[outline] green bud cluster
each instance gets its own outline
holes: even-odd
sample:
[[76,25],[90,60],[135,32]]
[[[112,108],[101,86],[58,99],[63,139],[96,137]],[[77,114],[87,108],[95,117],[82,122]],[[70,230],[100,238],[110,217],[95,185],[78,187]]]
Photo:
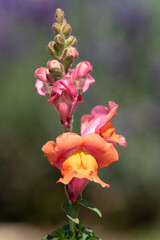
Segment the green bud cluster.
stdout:
[[57,22],[54,22],[52,26],[53,29],[55,34],[54,41],[51,41],[49,42],[47,47],[50,54],[53,58],[54,59],[60,62],[63,66],[65,70],[65,73],[67,73],[73,62],[78,56],[79,55],[78,52],[75,47],[77,41],[76,37],[70,35],[71,33],[71,25],[67,23],[66,19],[64,17],[64,13],[59,7],[56,11],[55,18]]

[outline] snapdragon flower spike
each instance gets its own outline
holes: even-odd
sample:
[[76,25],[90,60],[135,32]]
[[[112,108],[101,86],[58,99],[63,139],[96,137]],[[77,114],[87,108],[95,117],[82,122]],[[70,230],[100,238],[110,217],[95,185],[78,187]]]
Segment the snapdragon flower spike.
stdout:
[[100,184],[103,187],[110,187],[110,185],[103,182],[97,175],[99,168],[103,168],[108,166],[114,162],[118,160],[118,154],[116,150],[112,144],[104,141],[101,137],[96,134],[89,134],[83,137],[75,133],[70,132],[68,133],[64,133],[56,138],[56,142],[52,141],[47,142],[42,148],[42,150],[45,154],[51,164],[58,168],[61,172],[62,177],[57,181],[66,185],[69,197],[72,202],[75,203],[77,202],[77,199],[80,194],[88,181],[93,181]]
[[49,98],[48,102],[51,102],[52,104],[56,109],[59,115],[61,121],[64,126],[68,126],[69,125],[73,115],[73,113],[75,109],[78,104],[82,103],[82,100],[81,100],[77,97],[78,95],[77,89],[75,87],[72,81],[68,78],[64,77],[56,82],[55,83],[52,88],[50,100]]
[[81,135],[84,136],[90,133],[95,133],[101,136],[105,141],[113,143],[116,148],[116,142],[125,147],[127,146],[127,143],[124,136],[120,135],[117,135],[115,132],[114,126],[109,121],[115,117],[117,113],[118,105],[115,103],[111,101],[109,101],[108,104],[109,104],[109,108],[108,108],[104,106],[97,106],[92,110],[90,115],[85,115],[81,117]]
[[90,85],[91,84],[95,82],[95,79],[89,74],[92,70],[92,65],[87,61],[82,61],[84,62],[80,62],[75,68],[76,69],[69,69],[67,76],[74,82],[77,89],[77,90],[81,90],[81,92],[86,92]]

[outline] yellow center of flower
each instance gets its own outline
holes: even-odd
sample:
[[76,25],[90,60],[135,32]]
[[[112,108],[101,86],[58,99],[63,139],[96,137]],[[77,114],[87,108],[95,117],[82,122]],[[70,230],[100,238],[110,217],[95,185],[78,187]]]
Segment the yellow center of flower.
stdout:
[[63,178],[63,183],[66,184],[71,181],[71,180],[73,177],[82,178],[87,178],[88,180],[92,180],[92,174],[97,174],[98,169],[98,165],[97,162],[93,156],[88,153],[84,151],[75,151],[64,161],[61,169],[61,173]]

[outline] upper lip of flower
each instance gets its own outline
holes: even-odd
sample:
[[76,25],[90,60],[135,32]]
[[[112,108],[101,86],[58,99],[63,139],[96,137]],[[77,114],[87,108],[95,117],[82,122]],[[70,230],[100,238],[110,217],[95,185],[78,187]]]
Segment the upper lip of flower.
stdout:
[[91,114],[85,115],[81,117],[81,135],[84,136],[90,133],[96,133],[100,135],[105,141],[112,142],[116,148],[116,142],[117,142],[121,145],[126,147],[127,145],[127,143],[125,139],[122,135],[117,135],[113,126],[110,122],[111,119],[115,117],[117,113],[118,105],[115,103],[111,101],[109,101],[108,106],[109,104],[109,108],[99,105],[101,106],[96,106],[96,107],[92,109]]
[[118,160],[118,154],[117,152],[111,143],[106,143],[101,137],[94,133],[86,135],[87,136],[82,137],[75,133],[63,133],[63,134],[58,137],[57,136],[56,142],[52,141],[47,142],[42,148],[42,150],[46,155],[51,164],[52,164],[58,168],[61,169],[62,165],[64,161],[72,151],[77,151],[77,149],[85,150],[95,158],[98,164],[98,168],[102,168],[108,166],[114,162]]

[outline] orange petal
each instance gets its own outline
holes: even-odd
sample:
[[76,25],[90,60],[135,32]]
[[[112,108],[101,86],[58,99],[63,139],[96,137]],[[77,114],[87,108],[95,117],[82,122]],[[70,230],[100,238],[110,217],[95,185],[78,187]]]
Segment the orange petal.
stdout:
[[113,126],[110,122],[107,122],[98,132],[99,135],[106,139],[111,138],[111,137],[113,134],[114,132],[115,134],[115,130]]
[[103,140],[98,134],[90,133],[92,134],[89,134],[84,137],[83,136],[84,143],[85,144],[83,144],[88,153],[90,153],[96,160],[98,164],[98,168],[102,168],[108,166],[114,162],[118,160],[118,154],[116,150],[112,144],[113,143],[108,143]]
[[127,145],[127,141],[126,143],[125,137],[121,136],[123,135],[118,135],[115,133],[115,129],[113,125],[109,122],[107,122],[98,132],[99,135],[105,139],[103,140],[107,140],[105,141],[109,140],[110,141],[111,139],[111,142],[114,141],[120,144],[121,145],[126,147]]
[[56,142],[52,141],[47,142],[42,148],[43,153],[44,152],[48,159],[51,164],[60,169],[61,169],[63,162],[68,156],[65,155],[70,151],[80,148],[83,143],[83,141],[82,137],[75,133],[63,133],[63,134],[57,137]]
[[77,152],[73,152],[63,163],[61,171],[62,177],[59,181],[65,184],[68,184],[72,179],[74,177],[82,179],[85,179],[92,180],[91,178],[91,174],[96,173],[97,173],[98,167],[98,165],[96,159],[92,156],[86,152],[80,151],[75,151]]
[[111,185],[107,184],[100,179],[97,175],[93,174],[92,177],[92,181],[96,182],[97,183],[98,183],[103,187],[109,188],[110,186]]
[[66,185],[70,183],[68,182],[72,182],[71,181],[74,177],[74,175],[75,177],[74,172],[71,174],[67,174],[63,176],[65,177],[61,177],[57,182],[57,183],[60,182]]
[[56,162],[57,158],[57,152],[55,150],[56,143],[53,141],[49,141],[42,147],[42,151],[44,152],[48,159],[51,164],[58,168],[58,166]]

